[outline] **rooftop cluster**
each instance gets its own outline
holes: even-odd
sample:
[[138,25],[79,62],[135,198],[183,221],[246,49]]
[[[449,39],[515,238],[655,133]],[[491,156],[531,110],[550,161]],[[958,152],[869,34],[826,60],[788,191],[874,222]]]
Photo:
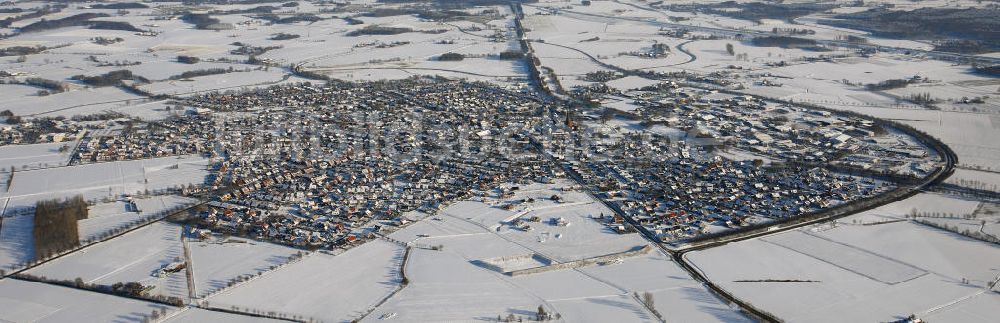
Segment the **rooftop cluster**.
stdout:
[[835,114],[768,102],[753,97],[722,94],[668,84],[615,95],[635,108],[631,110],[581,111],[563,104],[542,100],[524,89],[501,89],[487,84],[429,78],[377,82],[279,85],[245,92],[209,93],[184,100],[190,111],[153,123],[131,122],[110,131],[94,132],[83,140],[75,155],[81,163],[192,154],[214,157],[212,172],[203,187],[184,189],[186,194],[201,194],[212,202],[200,211],[199,220],[206,228],[311,248],[331,248],[373,237],[386,227],[403,224],[402,215],[416,210],[430,213],[452,201],[487,195],[503,183],[547,182],[569,173],[590,191],[667,242],[772,219],[785,218],[874,195],[894,187],[891,178],[924,176],[937,166],[916,139],[861,117]]
[[189,151],[207,151],[221,157],[208,184],[212,192],[221,192],[201,215],[204,224],[212,228],[301,246],[332,247],[360,240],[390,224],[398,224],[398,215],[415,210],[433,211],[448,202],[491,191],[499,183],[551,180],[557,168],[543,160],[527,138],[541,130],[548,106],[531,96],[478,83],[415,79],[402,81],[363,83],[336,83],[320,87],[308,85],[280,86],[244,93],[209,94],[190,100],[199,113],[175,117],[148,129],[137,129],[113,139],[146,145],[145,155],[177,151],[177,147],[194,147]]
[[576,130],[546,138],[543,143],[551,154],[562,161],[569,173],[590,186],[591,190],[664,241],[678,240],[773,219],[785,218],[876,195],[894,187],[893,180],[923,177],[934,171],[941,160],[928,157],[927,149],[914,138],[897,130],[886,128],[870,119],[764,101],[754,97],[732,95],[668,85],[617,94],[617,99],[628,102],[633,110],[585,110],[578,120],[568,119],[567,124]]

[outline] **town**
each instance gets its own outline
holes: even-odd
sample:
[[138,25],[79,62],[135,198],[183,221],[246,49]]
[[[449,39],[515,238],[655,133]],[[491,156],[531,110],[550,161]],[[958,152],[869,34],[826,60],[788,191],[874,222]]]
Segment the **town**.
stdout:
[[[206,229],[303,247],[332,248],[367,240],[387,226],[399,226],[399,215],[416,210],[437,210],[448,204],[493,190],[501,183],[546,182],[569,172],[602,199],[611,203],[666,242],[802,214],[882,193],[894,186],[892,178],[922,178],[938,167],[918,140],[897,129],[889,130],[869,119],[775,103],[756,98],[666,86],[667,90],[635,92],[636,111],[606,111],[595,117],[522,90],[506,90],[482,83],[415,78],[397,81],[288,85],[243,92],[213,93],[189,98],[186,113],[153,123],[134,122],[84,139],[74,157],[81,163],[199,154],[213,158],[212,173],[201,187],[187,188],[184,193],[211,201],[198,216]],[[632,132],[608,123],[629,117],[643,129]]]
[[0,322],[330,322],[989,322],[1000,301],[996,260],[1000,255],[1000,125],[998,6],[995,1],[836,1],[474,0],[324,0],[72,1],[20,0],[0,3]]

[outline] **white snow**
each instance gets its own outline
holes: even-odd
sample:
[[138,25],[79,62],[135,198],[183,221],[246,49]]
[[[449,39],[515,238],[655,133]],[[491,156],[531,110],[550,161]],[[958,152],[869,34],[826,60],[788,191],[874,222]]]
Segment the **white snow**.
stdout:
[[202,309],[193,307],[183,309],[183,311],[172,316],[162,322],[176,323],[191,322],[235,323],[249,322],[258,323],[269,323],[284,322],[286,321],[265,318],[227,313]]
[[208,173],[207,169],[208,159],[197,156],[178,156],[139,160],[101,163],[16,172],[10,191],[3,195],[11,199],[8,208],[32,206],[38,200],[67,197],[81,194],[87,199],[91,199],[124,194],[132,194],[149,190],[177,187],[189,184],[201,184]]
[[404,252],[400,246],[377,239],[336,256],[313,252],[302,260],[278,269],[238,287],[226,290],[209,298],[211,304],[225,308],[231,305],[247,308],[296,314],[325,321],[348,321],[358,317],[394,290],[401,281],[397,271]]
[[75,142],[65,142],[61,143],[52,143],[21,145],[12,145],[0,147],[0,167],[4,172],[8,172],[12,167],[19,171],[26,169],[32,169],[36,168],[64,166],[69,162],[69,152],[59,152],[60,148],[65,145],[69,147],[73,146]]
[[[911,222],[899,222],[870,225],[854,225],[852,219],[863,219],[870,223],[874,215],[884,219],[902,219],[915,205],[942,201],[919,196],[841,220],[838,226],[823,225],[730,244],[720,247],[688,253],[684,255],[713,281],[736,296],[789,321],[887,321],[901,318],[913,313],[921,316],[940,307],[954,303],[963,306],[962,312],[978,313],[986,309],[967,300],[979,298],[989,280],[995,279],[1000,257],[1000,249],[990,244]],[[804,282],[760,282],[761,280],[800,280]]]
[[0,270],[8,271],[34,259],[33,221],[34,219],[33,213],[25,215],[2,217],[2,228],[0,228]]
[[[493,199],[482,202],[465,201],[456,203],[389,236],[419,247],[441,247],[439,251],[413,248],[405,269],[409,284],[364,319],[369,322],[394,312],[393,320],[408,322],[485,320],[508,315],[531,316],[541,304],[549,312],[559,313],[566,321],[600,322],[615,319],[619,321],[654,321],[653,314],[632,297],[633,293],[654,293],[656,309],[682,321],[746,321],[744,317],[724,305],[666,256],[657,252],[625,259],[618,264],[567,269],[511,277],[491,269],[477,265],[477,261],[492,261],[499,257],[522,256],[535,253],[559,262],[575,260],[629,250],[647,243],[635,234],[618,235],[589,217],[611,212],[582,192],[559,189],[572,186],[572,182],[560,180],[553,184],[521,185],[507,201],[531,198],[536,200],[509,211],[488,205],[498,202]],[[534,229],[526,232],[510,228],[508,223],[517,217],[528,218],[537,215],[543,222],[529,222]],[[550,225],[547,220],[560,217],[570,222],[568,226]],[[548,199],[559,194],[564,202],[558,203]]]
[[72,322],[81,320],[107,322],[123,322],[140,321],[142,317],[164,308],[168,309],[168,313],[177,309],[158,304],[46,284],[22,281],[13,279],[5,279],[0,282],[0,314],[0,320],[7,322]]
[[184,272],[176,273],[160,279],[154,275],[160,268],[177,261],[183,261],[183,248],[180,241],[181,227],[176,225],[157,222],[114,239],[94,245],[29,270],[28,274],[66,280],[72,280],[78,277],[88,283],[110,285],[119,282],[139,282],[147,286],[157,286],[152,293],[169,296],[187,297],[187,287]]
[[250,275],[268,271],[273,266],[277,266],[288,262],[288,257],[298,251],[288,247],[269,243],[237,238],[229,238],[213,237],[204,241],[188,240],[187,244],[190,252],[196,292],[196,296],[201,297],[226,287],[229,280],[241,275]]

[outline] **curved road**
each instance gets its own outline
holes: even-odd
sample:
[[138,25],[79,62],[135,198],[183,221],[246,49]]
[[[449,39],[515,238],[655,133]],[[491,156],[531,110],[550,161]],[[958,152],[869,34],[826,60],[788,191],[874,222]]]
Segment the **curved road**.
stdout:
[[[916,133],[908,128],[896,126],[897,129],[913,136],[935,151],[944,160],[944,165],[918,183],[910,185],[902,185],[896,189],[871,198],[852,202],[823,210],[805,217],[795,217],[743,232],[732,232],[727,235],[706,241],[685,245],[681,248],[674,249],[666,248],[655,235],[647,230],[615,205],[593,195],[589,185],[580,176],[545,152],[541,145],[538,145],[540,152],[554,163],[563,167],[566,172],[596,200],[600,201],[639,231],[644,238],[670,256],[695,279],[701,282],[714,293],[733,304],[737,305],[747,314],[762,321],[780,322],[781,319],[737,298],[711,281],[683,257],[687,252],[712,248],[735,242],[751,239],[766,235],[778,233],[858,213],[907,198],[941,182],[953,173],[958,158],[951,149],[937,139],[921,133]],[[584,55],[600,66],[629,75],[636,75],[635,71],[626,69],[603,62],[586,52],[572,47],[557,44],[545,43],[575,51]],[[889,125],[898,125],[896,122],[882,120]],[[686,83],[686,86],[701,88],[705,87]],[[512,3],[512,6],[520,7],[520,3]],[[667,24],[677,26],[690,27],[685,25]],[[688,54],[694,59],[694,55],[684,50]],[[814,105],[809,108],[819,108]],[[865,116],[872,119],[875,117]],[[718,28],[707,28],[714,30]]]

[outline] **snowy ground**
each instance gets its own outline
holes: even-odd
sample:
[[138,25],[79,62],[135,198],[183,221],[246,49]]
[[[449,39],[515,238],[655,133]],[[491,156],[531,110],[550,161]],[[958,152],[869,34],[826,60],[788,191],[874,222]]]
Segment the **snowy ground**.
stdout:
[[166,308],[169,315],[178,309],[163,305],[68,288],[64,287],[10,279],[0,280],[0,308],[4,309],[0,314],[0,320],[7,322],[67,322],[78,321],[84,318],[88,321],[115,322],[138,322],[155,311]]
[[207,299],[214,306],[225,308],[232,306],[283,313],[295,314],[328,322],[347,321],[359,317],[395,289],[401,281],[398,271],[404,248],[381,240],[376,240],[334,256],[318,252],[307,255],[304,259],[270,272],[245,284],[226,290]]
[[130,94],[113,87],[82,89],[44,96],[28,95],[8,99],[3,108],[8,109],[16,115],[26,116],[68,116],[93,114],[125,106],[133,102],[137,103],[145,99],[141,96]]
[[228,73],[204,76],[187,79],[173,80],[166,80],[142,86],[140,88],[153,94],[183,95],[210,91],[215,90],[238,90],[242,88],[250,88],[261,85],[266,86],[276,84],[285,79],[285,73],[277,69],[266,71],[239,71]]
[[0,228],[0,270],[7,270],[19,267],[34,258],[34,243],[32,231],[34,216],[30,214],[2,218],[2,228]]
[[268,323],[285,322],[281,320],[271,319],[249,316],[230,314],[191,307],[184,309],[180,312],[161,322],[177,323],[192,322],[204,322],[233,323],[249,322],[258,323]]
[[2,196],[10,199],[8,209],[33,205],[38,200],[67,197],[82,194],[87,200],[160,189],[179,187],[184,185],[202,183],[207,173],[208,159],[196,156],[181,156],[129,161],[101,163],[16,172],[10,191]]
[[[509,212],[480,202],[459,202],[441,212],[437,220],[424,221],[429,225],[417,224],[394,234],[397,239],[404,240],[413,232],[419,232],[430,236],[417,241],[433,245],[439,240],[451,241],[457,239],[468,240],[470,245],[481,245],[474,242],[483,231],[494,231],[499,238],[557,261],[565,262],[625,251],[646,245],[638,235],[619,235],[596,220],[601,214],[610,215],[611,211],[582,192],[562,189],[572,187],[569,181],[561,180],[554,185],[547,186],[523,187],[507,200],[534,199],[533,203],[527,203]],[[538,216],[540,222],[530,222],[532,230],[526,232],[511,227],[509,223],[518,217],[525,219]],[[564,219],[569,225],[561,226],[550,223],[552,219]],[[560,195],[562,202],[556,203],[549,200],[552,195]],[[440,230],[451,234],[433,234],[434,228],[453,228]]]
[[203,297],[215,291],[225,288],[230,280],[242,275],[250,275],[265,272],[277,266],[288,262],[288,257],[299,251],[288,247],[269,243],[237,238],[212,237],[202,241],[189,239],[187,243],[190,254],[197,297]]
[[140,219],[139,213],[134,211],[128,211],[126,202],[120,201],[104,203],[91,206],[88,210],[88,215],[87,219],[77,220],[79,235],[81,241],[94,238],[110,229],[125,225],[130,222]]
[[[572,187],[570,182],[561,180],[553,184],[522,185],[508,201],[532,198],[536,200],[509,211],[487,205],[498,201],[491,198],[484,202],[458,202],[434,215],[394,233],[389,237],[421,247],[436,247],[441,250],[413,248],[405,269],[409,284],[368,316],[365,321],[375,321],[382,317],[408,322],[488,320],[499,315],[531,316],[539,306],[559,314],[566,322],[655,321],[655,317],[633,297],[634,293],[651,292],[654,296],[656,309],[667,316],[667,321],[745,321],[744,317],[723,304],[664,255],[656,251],[615,264],[599,265],[512,277],[475,264],[479,261],[536,253],[559,262],[575,260],[621,251],[647,244],[636,234],[618,235],[589,217],[610,212],[581,192],[562,189]],[[536,216],[543,220],[539,223],[530,222],[534,229],[528,232],[512,229],[506,224],[518,217]],[[552,217],[561,217],[571,223],[563,228],[546,223]],[[560,204],[547,199],[556,193],[565,201]]]
[[126,201],[116,201],[96,204],[90,207],[87,219],[77,220],[81,242],[85,240],[92,240],[97,238],[113,229],[129,227],[137,221],[143,220],[151,216],[163,216],[170,210],[180,207],[194,204],[196,199],[173,195],[164,195],[132,199],[135,209],[128,207]]
[[1000,266],[994,259],[1000,259],[1000,249],[991,244],[910,222],[874,223],[876,218],[901,219],[910,212],[909,208],[929,203],[941,209],[956,209],[963,201],[945,202],[939,198],[919,196],[840,220],[837,226],[821,225],[690,253],[686,255],[707,277],[738,297],[789,321],[827,321],[831,319],[859,321],[885,321],[898,319],[913,314],[923,317],[956,311],[950,315],[967,318],[986,317],[995,294],[984,289],[988,281],[995,279]]
[[187,297],[188,290],[184,272],[174,273],[161,278],[154,275],[158,270],[174,262],[183,261],[184,254],[181,242],[181,226],[159,222],[116,238],[81,250],[29,270],[28,274],[56,279],[72,280],[78,277],[88,283],[110,285],[119,282],[139,282],[147,286],[157,286],[151,293],[168,296]]
[[0,147],[0,168],[5,172],[9,172],[12,167],[18,171],[26,169],[49,167],[65,166],[69,161],[69,152],[60,152],[60,148],[64,146],[73,147],[75,142],[64,142],[62,143],[51,143],[27,145],[18,145],[4,146]]

